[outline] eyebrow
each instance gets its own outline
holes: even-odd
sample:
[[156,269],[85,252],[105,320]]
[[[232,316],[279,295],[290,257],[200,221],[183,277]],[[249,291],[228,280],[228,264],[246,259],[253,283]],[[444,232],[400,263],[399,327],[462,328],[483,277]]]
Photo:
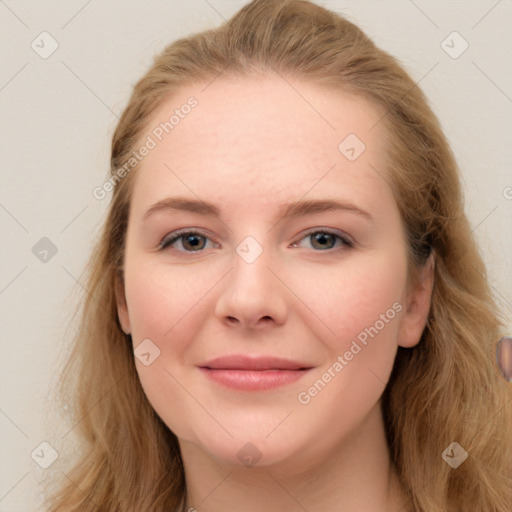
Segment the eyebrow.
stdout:
[[[370,213],[351,202],[346,200],[341,201],[333,199],[313,199],[309,200],[301,200],[282,205],[278,211],[278,218],[287,219],[304,215],[319,213],[330,211],[348,211],[359,215],[371,221],[375,221],[373,217]],[[203,215],[209,215],[221,218],[221,211],[219,207],[211,203],[205,201],[179,196],[166,198],[157,202],[148,209],[144,215],[143,220],[158,212],[181,211],[187,211]]]

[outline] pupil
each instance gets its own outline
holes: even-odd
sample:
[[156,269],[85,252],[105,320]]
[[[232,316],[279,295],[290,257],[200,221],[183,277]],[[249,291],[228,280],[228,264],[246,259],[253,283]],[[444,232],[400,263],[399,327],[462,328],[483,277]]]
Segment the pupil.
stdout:
[[[199,236],[197,235],[191,235],[187,237],[187,243],[191,245],[192,247],[196,247],[199,245],[200,245],[198,241]],[[195,238],[195,242],[194,240]]]
[[[315,241],[321,243],[319,244],[325,246],[325,243],[329,240],[330,234],[324,233],[319,233],[315,235],[314,236]],[[197,235],[191,235],[187,237],[187,243],[191,246],[195,248],[197,248],[200,244],[198,239],[201,238]]]
[[332,235],[325,233],[320,233],[314,236],[316,241],[322,243],[320,244],[325,244],[327,238],[328,239]]

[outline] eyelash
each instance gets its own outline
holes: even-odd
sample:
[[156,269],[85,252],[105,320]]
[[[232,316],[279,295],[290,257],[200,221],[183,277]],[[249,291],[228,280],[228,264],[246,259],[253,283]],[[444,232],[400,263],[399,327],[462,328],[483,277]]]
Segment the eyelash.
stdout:
[[[317,252],[333,252],[345,248],[350,248],[354,247],[354,243],[349,238],[342,235],[329,229],[316,228],[307,231],[299,241],[299,242],[311,235],[320,233],[333,236],[341,241],[344,247],[333,248],[329,249],[314,251]],[[193,235],[205,238],[209,240],[209,237],[203,233],[185,228],[171,233],[162,239],[158,246],[158,250],[164,250],[173,244],[173,243],[187,235]],[[203,252],[203,250],[199,250],[197,251],[178,251],[181,252],[190,253],[190,254]],[[295,246],[296,243],[292,244]]]

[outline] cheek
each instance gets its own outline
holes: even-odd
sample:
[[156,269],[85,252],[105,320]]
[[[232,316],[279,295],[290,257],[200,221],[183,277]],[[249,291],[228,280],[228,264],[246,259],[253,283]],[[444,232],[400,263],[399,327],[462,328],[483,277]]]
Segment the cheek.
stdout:
[[194,417],[196,404],[182,385],[190,381],[190,370],[186,365],[186,354],[194,340],[198,338],[207,313],[205,295],[211,287],[206,279],[200,278],[192,268],[176,270],[167,265],[142,263],[127,268],[125,278],[128,305],[132,329],[132,337],[135,349],[144,340],[149,339],[160,351],[158,356],[147,366],[135,357],[136,370],[145,395],[153,408],[171,430],[179,434],[182,439],[191,439],[193,429],[189,422],[188,418]]
[[362,258],[358,264],[331,274],[323,298],[318,294],[319,315],[334,333],[321,339],[328,350],[328,356],[321,368],[303,385],[297,398],[305,421],[313,421],[319,430],[326,424],[334,426],[332,436],[345,435],[359,424],[381,397],[392,370],[397,348],[397,337],[400,321],[404,308],[401,299],[406,276],[405,260],[395,253],[362,263]]
[[126,284],[128,308],[133,329],[138,338],[153,336],[160,340],[174,337],[174,333],[180,330],[182,325],[190,325],[186,318],[190,315],[195,315],[202,298],[209,289],[208,283],[194,272],[191,267],[184,270],[178,270],[168,265],[157,263],[142,263],[138,265],[134,264],[126,273]]
[[318,334],[325,333],[321,340],[334,352],[349,350],[352,340],[359,338],[364,343],[365,336],[370,339],[369,329],[375,336],[374,326],[378,330],[382,348],[392,348],[397,335],[400,318],[400,311],[405,308],[401,303],[406,276],[405,256],[393,252],[354,258],[345,265],[317,268],[312,272],[303,271],[299,274],[301,278],[295,282],[295,290],[302,301],[316,315],[309,315],[311,321],[310,328]]

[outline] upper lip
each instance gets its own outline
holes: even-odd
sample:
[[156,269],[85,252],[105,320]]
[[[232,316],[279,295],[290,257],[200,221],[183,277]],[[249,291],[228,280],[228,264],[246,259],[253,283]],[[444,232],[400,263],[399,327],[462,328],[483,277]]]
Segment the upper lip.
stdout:
[[286,370],[296,370],[313,368],[307,364],[283,358],[271,356],[253,356],[232,354],[218,357],[199,365],[200,367],[212,369],[249,370],[269,370],[273,369]]

